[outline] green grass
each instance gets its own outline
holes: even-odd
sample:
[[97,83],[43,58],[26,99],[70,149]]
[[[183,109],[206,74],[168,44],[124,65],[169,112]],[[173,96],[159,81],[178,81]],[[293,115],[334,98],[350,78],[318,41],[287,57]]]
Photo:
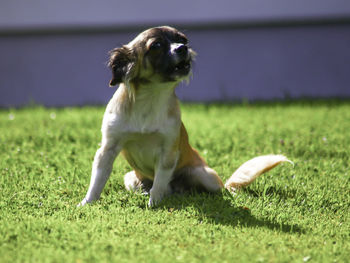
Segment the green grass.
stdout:
[[306,102],[227,105],[182,105],[183,119],[189,133],[191,143],[223,178],[227,179],[240,164],[257,155],[273,153],[283,153],[295,162],[295,167],[285,164],[274,169],[261,177],[249,187],[232,196],[225,192],[217,195],[195,193],[167,198],[157,209],[147,209],[148,198],[140,194],[128,193],[123,187],[123,175],[131,169],[122,158],[117,157],[112,175],[105,188],[101,200],[92,205],[76,209],[76,204],[84,197],[89,183],[92,159],[100,141],[100,126],[104,108],[98,107],[47,109],[39,107],[0,111],[0,262],[272,262],[348,262],[350,253],[350,179],[349,174],[350,138],[350,102],[325,101],[321,102]]

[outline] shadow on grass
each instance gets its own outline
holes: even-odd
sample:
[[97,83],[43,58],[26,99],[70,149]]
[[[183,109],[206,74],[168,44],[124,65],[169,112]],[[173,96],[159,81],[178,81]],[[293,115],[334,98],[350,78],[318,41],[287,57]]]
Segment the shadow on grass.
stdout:
[[[236,197],[231,194],[227,189],[218,194],[212,194],[205,192],[190,191],[183,194],[175,194],[163,199],[162,202],[153,210],[166,210],[172,213],[178,211],[188,213],[189,217],[195,217],[200,223],[203,222],[214,224],[226,225],[234,227],[265,228],[286,233],[299,234],[304,233],[307,231],[296,224],[289,224],[281,219],[277,220],[260,217],[258,217],[252,213],[249,207],[241,206],[237,205]],[[241,190],[256,198],[263,198],[264,195],[276,194],[283,200],[295,197],[295,196],[301,194],[290,190],[286,191],[274,187],[270,187],[263,191],[259,191],[248,188]],[[149,196],[140,193],[139,198],[132,198],[135,193],[128,192],[123,201],[119,200],[119,205],[127,207],[132,206],[136,206],[142,209],[147,209],[147,205]],[[113,187],[120,186],[120,187],[113,189],[113,191],[125,191],[122,185],[116,184]],[[111,200],[115,206],[115,199]]]
[[235,202],[234,198],[229,192],[224,192],[221,194],[195,193],[190,193],[182,195],[174,195],[165,199],[157,209],[166,209],[170,212],[177,210],[188,210],[197,217],[200,222],[207,222],[215,224],[228,225],[235,227],[245,227],[254,228],[258,227],[288,233],[303,233],[306,231],[295,224],[282,223],[272,220],[264,218],[259,218],[252,214],[248,207],[238,207],[234,204]]
[[282,200],[286,200],[290,198],[295,198],[297,195],[306,198],[306,194],[301,192],[294,189],[289,188],[285,190],[286,189],[277,188],[273,186],[270,186],[265,189],[262,190],[258,189],[254,189],[254,190],[250,188],[243,189],[241,190],[248,193],[248,194],[257,198],[260,198],[265,195],[276,195]]

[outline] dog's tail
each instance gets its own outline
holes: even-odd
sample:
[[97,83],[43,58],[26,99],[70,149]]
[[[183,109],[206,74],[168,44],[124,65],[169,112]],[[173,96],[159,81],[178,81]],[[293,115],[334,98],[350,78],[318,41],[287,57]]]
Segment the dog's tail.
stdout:
[[232,175],[225,184],[225,188],[231,191],[235,191],[235,190],[248,185],[254,181],[258,176],[266,172],[283,162],[288,162],[294,165],[294,163],[286,158],[285,156],[281,155],[266,155],[262,156],[256,157],[242,164]]

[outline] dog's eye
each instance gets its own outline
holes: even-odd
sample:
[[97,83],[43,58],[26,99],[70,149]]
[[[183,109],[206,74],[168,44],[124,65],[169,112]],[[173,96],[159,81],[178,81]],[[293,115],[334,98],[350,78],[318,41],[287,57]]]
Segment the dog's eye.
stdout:
[[157,50],[161,48],[162,48],[163,44],[160,42],[156,41],[152,43],[150,47],[151,50]]

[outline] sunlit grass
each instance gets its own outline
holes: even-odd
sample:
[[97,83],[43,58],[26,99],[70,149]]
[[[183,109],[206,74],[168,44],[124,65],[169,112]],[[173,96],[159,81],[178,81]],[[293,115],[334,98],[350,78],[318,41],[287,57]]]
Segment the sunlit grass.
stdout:
[[76,205],[85,195],[89,182],[92,159],[100,141],[100,128],[104,107],[49,109],[38,107],[15,110],[0,110],[0,262],[236,262],[346,262],[350,253],[350,183],[349,170],[350,140],[350,103],[333,101],[327,102],[306,102],[233,105],[182,105],[183,120],[188,131],[191,143],[223,179],[227,179],[240,164],[257,155],[274,153],[283,154],[295,162],[295,167],[287,164],[278,167],[263,176],[250,186],[233,196],[225,192],[215,195],[195,193],[167,198],[157,209],[147,209],[148,197],[127,192],[123,186],[122,176],[131,169],[123,159],[118,157],[111,177],[99,201],[93,205],[77,209]]

